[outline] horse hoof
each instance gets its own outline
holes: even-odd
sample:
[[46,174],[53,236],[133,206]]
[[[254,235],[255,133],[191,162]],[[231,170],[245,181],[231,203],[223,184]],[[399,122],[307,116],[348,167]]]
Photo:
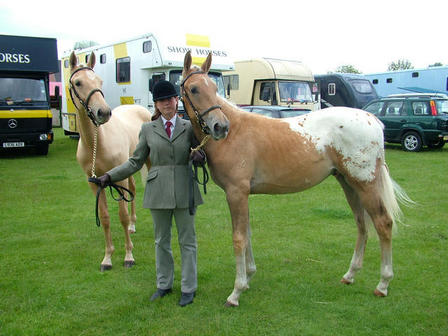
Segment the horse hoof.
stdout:
[[130,268],[135,265],[135,261],[133,260],[128,260],[124,261],[124,267],[126,268]]
[[229,301],[226,301],[225,306],[226,307],[238,307],[238,304],[235,304]]
[[107,271],[112,269],[112,265],[101,265],[100,270],[102,272]]
[[380,297],[386,297],[387,295],[387,294],[382,292],[377,289],[375,289],[374,294],[375,296]]
[[353,282],[354,281],[350,281],[344,278],[343,278],[339,281],[342,283],[347,285],[351,285]]
[[129,225],[128,228],[129,233],[130,233],[132,234],[136,232],[136,229],[135,225]]

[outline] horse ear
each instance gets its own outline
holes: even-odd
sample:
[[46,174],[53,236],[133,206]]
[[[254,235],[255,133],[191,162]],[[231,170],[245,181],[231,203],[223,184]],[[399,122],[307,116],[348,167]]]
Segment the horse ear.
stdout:
[[70,68],[72,70],[77,66],[78,60],[73,50],[72,53],[71,52],[69,60]]
[[183,76],[185,77],[189,70],[190,70],[192,62],[191,51],[189,51],[185,54],[184,61]]
[[206,60],[204,62],[201,67],[202,71],[206,72],[207,74],[211,66],[212,62],[212,55],[213,54],[209,53]]
[[95,65],[96,61],[96,57],[94,52],[93,52],[89,55],[88,62],[87,66],[93,69]]

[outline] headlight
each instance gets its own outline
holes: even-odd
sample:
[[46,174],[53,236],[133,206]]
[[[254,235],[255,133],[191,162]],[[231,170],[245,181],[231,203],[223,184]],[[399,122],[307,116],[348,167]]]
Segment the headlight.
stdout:
[[46,134],[40,134],[39,139],[42,141],[48,140],[48,135]]

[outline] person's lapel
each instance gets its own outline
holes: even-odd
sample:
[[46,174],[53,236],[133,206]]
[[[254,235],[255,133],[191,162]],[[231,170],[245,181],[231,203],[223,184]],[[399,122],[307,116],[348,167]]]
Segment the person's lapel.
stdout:
[[184,132],[185,132],[185,125],[186,121],[178,116],[177,114],[176,116],[176,121],[174,131],[172,137],[171,136],[171,141],[173,141],[178,137]]

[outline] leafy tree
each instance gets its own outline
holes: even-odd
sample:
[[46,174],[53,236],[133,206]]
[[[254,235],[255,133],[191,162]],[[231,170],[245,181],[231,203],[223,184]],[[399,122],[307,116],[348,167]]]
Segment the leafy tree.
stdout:
[[388,69],[388,71],[395,71],[402,70],[413,69],[414,68],[410,61],[406,59],[401,59],[399,60],[395,62],[395,61],[389,64]]
[[79,41],[74,44],[74,48],[72,49],[77,50],[82,49],[98,45],[100,44],[98,42],[85,40],[83,41]]
[[358,70],[352,65],[341,65],[343,66],[339,66],[335,71],[337,73],[347,73],[360,74],[362,73]]
[[433,64],[428,66],[429,67],[437,67],[442,66],[444,65],[440,62],[437,62]]

